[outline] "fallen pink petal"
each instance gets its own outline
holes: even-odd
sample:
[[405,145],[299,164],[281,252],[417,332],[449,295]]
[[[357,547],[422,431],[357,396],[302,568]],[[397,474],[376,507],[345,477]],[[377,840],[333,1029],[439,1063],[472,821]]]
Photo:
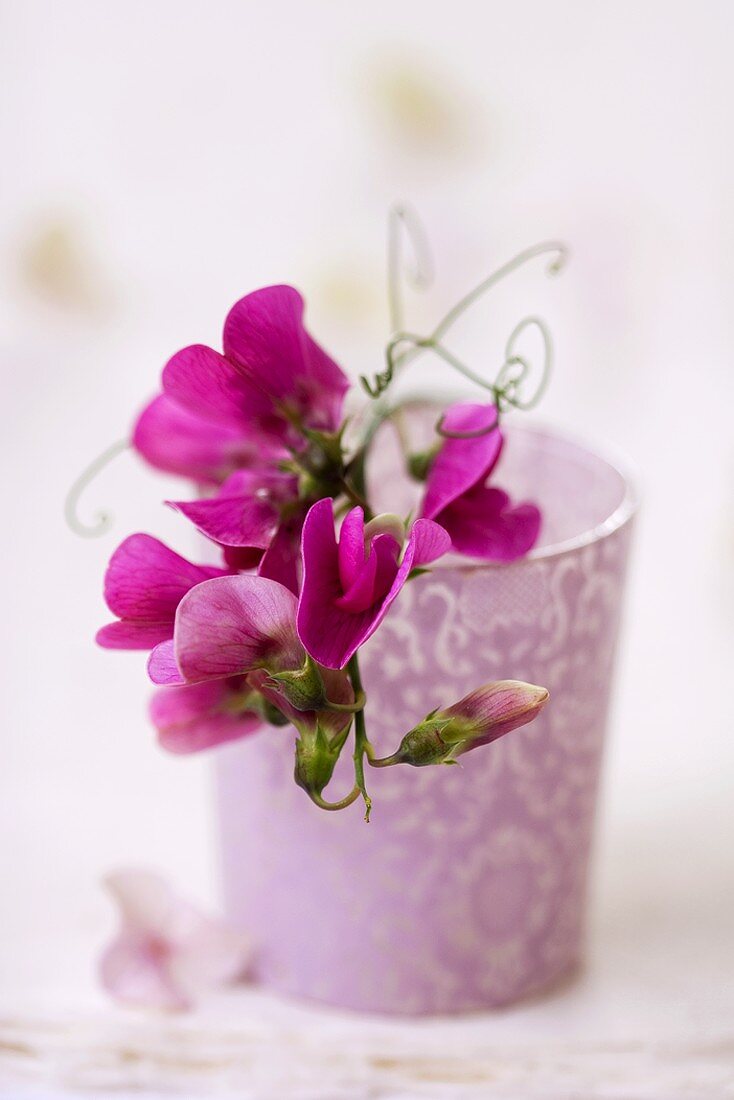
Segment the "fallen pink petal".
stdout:
[[105,884],[118,908],[119,930],[100,958],[99,973],[102,986],[116,1001],[135,1007],[173,1011],[192,1008],[203,995],[244,975],[249,958],[248,938],[222,920],[205,914],[187,900],[179,896],[160,875],[144,870],[119,870],[107,876]]

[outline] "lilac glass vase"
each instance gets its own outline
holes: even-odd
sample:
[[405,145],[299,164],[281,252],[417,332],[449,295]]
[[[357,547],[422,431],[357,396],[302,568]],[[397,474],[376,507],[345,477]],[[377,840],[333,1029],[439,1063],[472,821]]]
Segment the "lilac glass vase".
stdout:
[[[454,701],[479,684],[499,678],[522,679],[548,687],[552,699],[536,722],[462,758],[461,767],[370,770],[367,777],[374,806],[371,823],[364,824],[361,803],[331,815],[316,808],[293,782],[293,731],[274,729],[221,749],[216,762],[225,902],[229,917],[251,935],[255,950],[255,976],[263,985],[287,994],[359,1010],[406,1014],[446,1014],[502,1005],[555,984],[579,964],[582,950],[588,866],[634,502],[631,486],[612,464],[567,439],[543,430],[511,427],[495,481],[516,498],[538,501],[545,517],[540,542],[528,558],[498,566],[452,557],[406,587],[362,657],[371,738],[381,755],[392,750],[406,731],[434,707]],[[410,502],[408,485],[378,477],[378,504],[396,511]],[[379,466],[396,471],[402,465],[390,437],[379,448]],[[336,798],[352,787],[349,759],[328,790]]]

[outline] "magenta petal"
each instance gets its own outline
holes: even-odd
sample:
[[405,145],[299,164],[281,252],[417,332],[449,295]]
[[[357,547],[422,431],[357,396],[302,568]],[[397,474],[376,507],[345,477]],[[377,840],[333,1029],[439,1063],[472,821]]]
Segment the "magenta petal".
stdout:
[[[387,593],[370,607],[354,613],[339,605],[343,595],[340,581],[338,552],[334,530],[332,500],[324,499],[313,505],[306,518],[302,535],[303,577],[297,620],[299,636],[306,650],[321,664],[332,669],[343,668],[357,649],[374,633],[416,563],[416,551],[429,555],[422,560],[434,560],[441,547],[449,545],[448,535],[433,529],[439,526],[429,521],[418,521],[410,535],[402,562]],[[388,535],[377,537],[393,541]]]
[[526,502],[512,507],[506,493],[496,488],[478,486],[455,501],[440,513],[439,520],[449,533],[454,549],[463,554],[487,560],[500,561],[512,561],[526,554],[536,544],[541,524],[541,513],[535,505]]
[[197,586],[182,600],[177,612],[174,638],[176,659],[185,681],[189,683],[241,674],[266,663],[276,668],[298,668],[304,657],[295,632],[296,597],[280,583],[261,577],[239,576],[218,578]]
[[158,732],[159,743],[167,751],[178,754],[186,754],[203,750],[246,736],[260,728],[261,720],[253,711],[238,707],[238,697],[245,701],[249,693],[242,681],[236,681],[237,687],[227,680],[217,680],[198,684],[168,687],[156,692],[150,703],[150,716]]
[[278,582],[287,588],[297,596],[299,589],[300,538],[303,521],[301,515],[294,519],[280,524],[270,544],[263,555],[258,566],[258,575]]
[[165,622],[153,623],[124,620],[116,621],[105,625],[97,632],[95,640],[97,644],[104,648],[124,650],[150,650],[160,643],[173,637],[173,617]]
[[[353,648],[343,656],[343,667],[359,646],[363,644],[376,630],[383,620],[392,603],[396,599],[412,570],[419,565],[433,561],[450,548],[451,540],[443,529],[431,520],[417,520],[412,529],[402,561],[389,590],[378,604],[365,613],[366,618],[357,634],[355,630],[352,639]],[[391,536],[382,536],[388,540]]]
[[254,459],[255,446],[246,442],[239,427],[206,419],[194,413],[163,393],[152,400],[139,416],[133,430],[132,443],[136,450],[150,465],[159,470],[187,477],[199,482],[220,483],[235,467]]
[[242,430],[247,428],[257,416],[269,411],[271,403],[253,383],[226,358],[205,345],[192,345],[176,353],[164,367],[162,382],[165,393],[196,414]]
[[409,542],[413,545],[413,561],[412,568],[429,564],[441,557],[451,549],[452,541],[448,533],[441,524],[427,519],[419,519],[413,525]]
[[231,547],[225,546],[223,549],[223,555],[225,563],[234,571],[249,571],[257,568],[263,556],[263,552],[260,548],[242,547]]
[[343,593],[340,583],[338,553],[334,525],[332,500],[325,498],[312,506],[305,520],[302,536],[303,575],[297,622],[299,636],[306,650],[321,664],[332,669],[343,668],[359,645],[372,620],[372,609],[355,615],[338,607],[337,602]]
[[182,684],[184,681],[175,658],[173,639],[160,643],[150,654],[147,665],[148,675],[152,682],[159,685]]
[[[473,438],[457,439],[449,438],[445,439],[438,454],[430,467],[422,510],[424,518],[433,519],[449,504],[478,483],[484,482],[498,460],[502,447],[503,440],[499,428]],[[494,405],[458,404],[447,410],[444,419],[444,428],[456,432],[473,432],[492,425],[497,417]]]
[[243,498],[221,496],[192,502],[172,501],[166,502],[187,517],[203,534],[222,545],[250,547],[264,549],[269,545],[277,527],[278,513],[269,502]]
[[446,532],[437,524],[429,520],[418,520],[413,526],[405,550],[402,561],[389,590],[380,603],[371,609],[372,617],[364,633],[347,660],[359,645],[363,644],[375,631],[381,623],[414,568],[435,560],[450,548],[451,541]]
[[105,601],[112,612],[121,618],[156,623],[173,619],[178,603],[188,590],[205,579],[224,575],[225,571],[220,568],[193,564],[174,552],[157,539],[145,534],[139,533],[128,537],[114,552],[105,573],[104,588]]
[[343,397],[349,386],[348,380],[336,363],[313,341],[303,326],[304,303],[300,294],[290,286],[281,285],[263,288],[244,297],[233,306],[225,321],[223,340],[225,354],[237,362],[253,381],[278,400],[294,403],[311,428],[336,429],[340,422]]
[[343,521],[340,529],[338,543],[338,562],[341,587],[346,592],[355,582],[364,568],[366,560],[364,524],[364,515],[362,507],[355,507],[348,512]]
[[400,551],[400,545],[391,535],[379,535],[372,540],[369,557],[354,581],[337,602],[338,606],[353,613],[365,610],[373,605],[389,591],[398,569],[398,558]]

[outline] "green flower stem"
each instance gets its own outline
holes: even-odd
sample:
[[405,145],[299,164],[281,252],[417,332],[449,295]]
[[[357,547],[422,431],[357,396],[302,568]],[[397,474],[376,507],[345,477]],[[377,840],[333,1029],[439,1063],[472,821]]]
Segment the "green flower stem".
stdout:
[[[429,348],[456,370],[485,389],[492,390],[494,385],[488,383],[449,352],[441,343],[443,337],[467,309],[496,284],[533,258],[549,253],[556,253],[547,268],[547,275],[555,275],[562,269],[568,254],[566,246],[560,241],[546,241],[524,250],[484,279],[450,309],[427,337],[400,330],[395,332],[386,349],[387,366],[385,370],[377,373],[372,382],[364,376],[359,377],[363,387],[374,400],[380,398],[389,387],[397,371]],[[536,403],[544,389],[549,371],[551,352],[550,337],[545,325],[534,317],[527,317],[520,322],[509,339],[506,359],[518,363],[524,363],[520,356],[514,356],[510,350],[519,334],[532,323],[539,329],[546,348],[546,365],[541,383],[530,404]],[[394,320],[400,320],[400,310],[393,312]],[[515,407],[527,407],[523,402]]]
[[368,521],[374,517],[374,514],[368,503],[345,478],[340,481],[340,487],[343,493],[354,506],[358,506],[363,508],[365,521]]
[[[367,736],[364,709],[355,712],[355,743],[353,756],[356,785],[361,793],[365,804],[365,821],[369,822],[372,802],[366,790],[364,774],[364,755],[369,752],[369,742]],[[348,669],[356,699],[364,695],[357,653],[349,660]]]
[[367,750],[367,755],[370,766],[377,768],[383,768],[393,766],[401,762],[397,753],[395,753],[387,757],[381,758],[376,758],[371,750],[371,745]]
[[64,518],[71,531],[82,537],[94,537],[104,534],[109,528],[112,521],[111,515],[106,512],[99,512],[91,525],[81,519],[78,513],[79,500],[83,492],[112,461],[130,447],[129,438],[117,441],[109,446],[89,464],[75,480],[68,491],[64,505]]
[[366,694],[362,691],[356,695],[354,702],[350,704],[344,703],[337,703],[327,700],[326,705],[327,709],[339,712],[350,713],[357,713],[364,710],[366,703]]
[[328,802],[319,795],[314,792],[309,792],[309,796],[316,806],[324,810],[331,811],[339,811],[351,805],[362,793],[359,786],[355,784],[353,790],[346,796],[340,800],[335,802]]

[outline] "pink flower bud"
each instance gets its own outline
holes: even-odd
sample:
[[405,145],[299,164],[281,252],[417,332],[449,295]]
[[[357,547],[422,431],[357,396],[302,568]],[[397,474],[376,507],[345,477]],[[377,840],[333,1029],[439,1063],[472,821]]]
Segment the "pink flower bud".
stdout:
[[488,744],[514,729],[530,722],[539,714],[549,697],[547,689],[519,681],[505,680],[490,683],[476,689],[450,707],[432,712],[404,737],[397,751],[391,759],[395,763],[405,763],[418,767],[433,764],[454,764],[457,757],[481,745]]

